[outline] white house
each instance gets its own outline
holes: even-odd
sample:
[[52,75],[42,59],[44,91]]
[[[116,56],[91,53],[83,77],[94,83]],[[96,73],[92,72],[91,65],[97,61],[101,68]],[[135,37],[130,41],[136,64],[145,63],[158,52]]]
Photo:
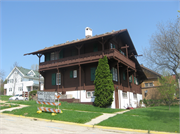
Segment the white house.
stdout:
[[[15,94],[22,94],[22,91],[27,91],[38,90],[39,86],[39,73],[36,71],[28,69],[26,69],[22,67],[14,67],[14,68],[6,78],[7,82],[8,83],[4,85],[4,94],[7,95],[13,95],[13,91],[14,93]],[[44,88],[44,79],[40,74],[40,90],[43,90]]]

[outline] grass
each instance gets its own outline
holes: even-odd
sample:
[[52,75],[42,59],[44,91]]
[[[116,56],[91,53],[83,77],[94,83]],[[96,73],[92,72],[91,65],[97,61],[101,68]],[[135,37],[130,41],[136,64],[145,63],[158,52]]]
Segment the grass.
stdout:
[[12,105],[8,104],[0,103],[0,110],[9,108],[14,107],[20,106],[18,105],[16,105],[12,104],[14,105],[10,104]]
[[[113,113],[121,111],[125,111],[122,109],[118,109],[104,108],[94,107],[96,106],[84,104],[74,103],[61,102],[61,106],[59,106],[60,109],[73,110],[86,111],[90,112],[105,113]],[[8,101],[9,104],[10,102],[13,103],[19,104],[30,105],[43,106],[38,104],[37,105],[36,101]],[[47,107],[53,107],[48,105],[47,105],[43,105]]]
[[171,110],[169,112],[168,106],[160,106],[156,107],[152,107],[135,109],[130,111],[123,114],[117,115],[102,122],[97,125],[106,126],[116,127],[127,128],[140,129],[145,130],[162,131],[171,132],[175,132],[175,131],[179,132],[179,107],[177,106],[171,106]]
[[9,101],[9,98],[13,96],[0,95],[0,100],[7,101]]
[[[41,106],[43,105],[41,105],[36,103],[36,101],[8,101],[9,97],[5,96],[4,96],[0,98],[4,100],[6,100],[8,104],[9,103],[28,105],[29,105],[29,107],[25,107],[21,109],[10,111],[5,111],[2,113],[8,113],[17,115],[21,115],[31,117],[47,119],[54,120],[66,121],[70,122],[81,123],[85,123],[90,121],[94,118],[98,116],[102,115],[102,113],[112,113],[120,111],[123,111],[119,109],[101,108],[95,107],[91,105],[87,105],[83,104],[73,103],[61,102],[61,106],[58,107],[64,112],[62,114],[58,114],[54,116],[50,115],[52,114],[47,112],[42,112],[41,114],[37,114],[37,107]],[[44,105],[43,106],[46,107],[50,107],[55,108],[54,106]],[[86,112],[83,112],[84,111]]]
[[17,110],[9,111],[5,111],[2,113],[8,113],[16,115],[20,115],[30,117],[40,118],[52,120],[66,121],[70,122],[81,123],[85,123],[91,121],[91,119],[92,119],[103,114],[100,113],[96,113],[84,112],[71,111],[67,110],[63,110],[62,109],[63,113],[58,113],[57,115],[53,116],[52,117],[51,113],[47,112],[43,112],[40,114],[35,113],[37,112],[37,107],[36,105],[32,105],[32,106],[27,107]]

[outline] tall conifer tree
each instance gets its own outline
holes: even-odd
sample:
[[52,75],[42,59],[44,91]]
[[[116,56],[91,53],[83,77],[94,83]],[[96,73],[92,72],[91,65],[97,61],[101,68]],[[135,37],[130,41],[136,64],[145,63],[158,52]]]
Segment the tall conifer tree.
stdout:
[[113,96],[114,86],[112,79],[112,74],[111,74],[109,66],[107,57],[105,56],[101,59],[99,59],[99,62],[96,70],[94,83],[95,85],[95,94],[94,94],[96,97],[94,103],[95,106],[102,107],[107,107],[111,105],[113,100]]

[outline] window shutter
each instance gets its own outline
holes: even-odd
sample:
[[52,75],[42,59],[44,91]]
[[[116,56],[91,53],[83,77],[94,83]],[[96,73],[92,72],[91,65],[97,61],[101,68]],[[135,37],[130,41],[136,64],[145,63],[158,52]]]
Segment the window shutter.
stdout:
[[92,51],[97,52],[98,50],[98,45],[96,44],[94,44],[94,50]]
[[61,52],[59,54],[59,59],[62,59],[63,57],[63,50],[61,50]]
[[94,67],[95,68],[91,68],[91,81],[94,81],[95,79],[95,74],[96,68]]
[[56,74],[54,72],[52,75],[52,85],[56,85]]
[[115,48],[115,45],[113,43],[113,48]]
[[136,77],[134,77],[134,84],[136,84]]
[[123,80],[126,80],[126,75],[124,71],[123,74]]
[[45,54],[45,61],[50,61],[50,53],[46,53],[48,54]]
[[73,78],[73,71],[70,71],[70,78]]

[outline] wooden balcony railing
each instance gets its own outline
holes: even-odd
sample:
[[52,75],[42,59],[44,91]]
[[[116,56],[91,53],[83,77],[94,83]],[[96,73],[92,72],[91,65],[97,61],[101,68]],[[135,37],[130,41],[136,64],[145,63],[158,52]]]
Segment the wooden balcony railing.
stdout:
[[[87,63],[96,62],[101,58],[102,58],[102,51],[97,51],[99,52],[95,52],[84,54],[68,57],[56,60],[49,61],[43,62],[40,63],[39,68],[40,71],[52,69],[54,69],[58,67],[58,68],[71,66],[74,65],[83,64]],[[124,64],[131,67],[135,69],[135,63],[119,52],[119,51],[115,49],[111,49],[109,50],[105,50],[104,53],[107,57],[114,57]]]

